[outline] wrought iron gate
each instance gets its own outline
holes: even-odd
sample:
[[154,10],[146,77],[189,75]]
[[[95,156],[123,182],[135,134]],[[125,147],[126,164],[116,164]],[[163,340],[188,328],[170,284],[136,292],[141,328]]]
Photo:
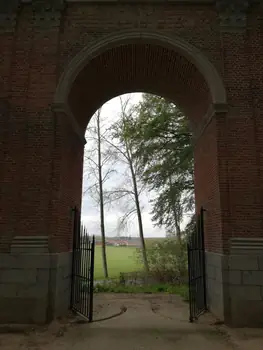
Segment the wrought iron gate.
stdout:
[[192,322],[197,319],[203,312],[207,310],[206,289],[206,282],[205,259],[204,229],[204,210],[202,207],[196,221],[195,228],[189,238],[188,247],[188,265],[189,287],[189,302],[190,314],[189,318],[190,322]]
[[95,238],[89,236],[86,228],[81,223],[81,216],[78,209],[74,208],[73,248],[72,273],[71,298],[71,309],[83,316],[92,322],[93,318],[93,300],[94,278],[94,265],[95,243]]

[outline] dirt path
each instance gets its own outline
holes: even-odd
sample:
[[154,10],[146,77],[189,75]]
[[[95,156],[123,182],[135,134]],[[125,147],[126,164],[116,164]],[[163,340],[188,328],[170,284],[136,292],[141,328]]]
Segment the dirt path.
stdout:
[[[232,338],[225,329],[215,326],[213,318],[208,315],[202,318],[198,324],[189,324],[188,319],[188,307],[179,297],[163,295],[122,295],[104,294],[95,297],[95,322],[91,324],[86,324],[75,319],[67,320],[51,324],[47,329],[40,328],[25,334],[0,334],[0,350],[23,350],[27,349],[34,350],[92,350],[96,349],[101,350],[170,350],[174,349],[187,350],[191,349],[200,350],[226,350],[230,349],[255,350],[262,349],[262,338],[259,343],[261,347],[255,347],[243,340],[238,344],[238,332]],[[114,315],[121,313],[121,315],[114,317]]]

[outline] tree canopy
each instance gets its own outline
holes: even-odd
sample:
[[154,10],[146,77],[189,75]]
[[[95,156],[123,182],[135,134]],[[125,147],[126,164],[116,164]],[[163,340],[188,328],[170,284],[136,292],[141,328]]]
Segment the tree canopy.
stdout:
[[133,108],[130,118],[125,121],[126,125],[124,129],[126,139],[133,143],[135,151],[134,155],[139,162],[141,177],[150,190],[154,190],[156,195],[152,202],[153,207],[152,212],[153,221],[160,226],[164,225],[167,231],[177,233],[179,239],[181,234],[180,227],[184,214],[193,208],[194,181],[193,176],[194,161],[193,160],[193,150],[189,128],[187,119],[174,103],[168,101],[161,97],[148,94],[143,94],[142,101]]

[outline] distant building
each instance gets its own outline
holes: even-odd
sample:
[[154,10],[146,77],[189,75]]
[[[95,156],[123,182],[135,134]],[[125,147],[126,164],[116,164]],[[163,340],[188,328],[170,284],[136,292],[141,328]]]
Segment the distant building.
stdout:
[[[116,247],[121,246],[140,247],[141,245],[140,239],[137,237],[130,237],[122,236],[120,237],[113,237],[111,238],[107,237],[106,240],[106,245],[109,246],[114,246]],[[96,237],[96,245],[101,246],[102,244],[102,242],[101,237]]]

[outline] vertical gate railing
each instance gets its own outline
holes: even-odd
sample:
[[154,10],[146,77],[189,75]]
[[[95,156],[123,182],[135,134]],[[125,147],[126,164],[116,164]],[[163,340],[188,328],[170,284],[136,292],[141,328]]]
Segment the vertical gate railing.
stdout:
[[86,228],[81,223],[81,216],[78,209],[74,207],[73,245],[72,275],[71,296],[71,309],[75,312],[87,318],[91,323],[93,319],[93,300],[94,278],[94,266],[95,244],[95,238],[89,236]]
[[196,221],[195,228],[189,238],[188,245],[188,265],[189,287],[189,302],[190,314],[189,318],[190,322],[192,322],[197,319],[201,314],[207,310],[206,289],[206,280],[205,257],[204,227],[204,211],[205,211],[202,207]]

